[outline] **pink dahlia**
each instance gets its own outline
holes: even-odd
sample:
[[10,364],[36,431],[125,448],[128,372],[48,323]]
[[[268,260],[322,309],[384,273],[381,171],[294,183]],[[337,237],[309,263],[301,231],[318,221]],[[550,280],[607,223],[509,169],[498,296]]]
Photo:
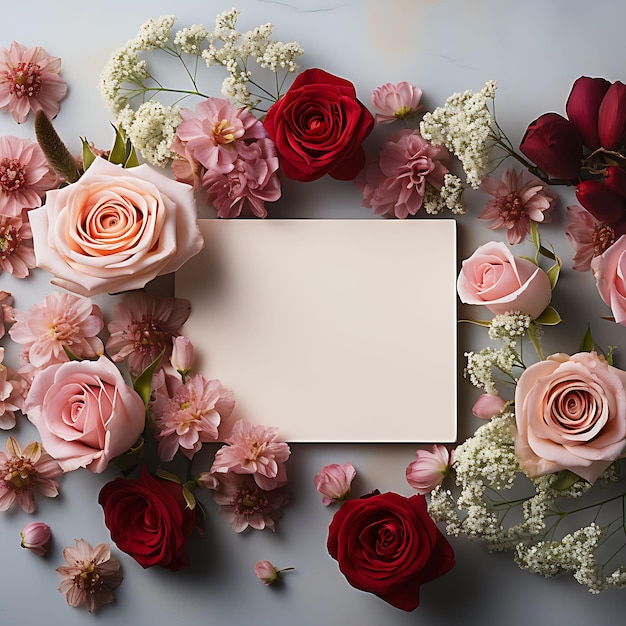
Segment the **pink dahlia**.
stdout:
[[590,269],[593,258],[602,254],[618,238],[613,227],[598,220],[586,210],[577,205],[567,206],[568,216],[568,223],[565,233],[575,251],[573,269],[580,271],[586,271]]
[[423,139],[417,131],[406,129],[394,135],[382,145],[378,160],[368,165],[356,181],[363,194],[363,206],[369,207],[378,215],[388,215],[403,219],[411,215],[415,215],[422,205],[427,184],[439,191],[443,185],[448,170],[445,164],[449,156],[445,148],[433,146]]
[[25,382],[22,378],[16,377],[16,373],[2,364],[4,357],[4,347],[0,347],[0,429],[6,430],[11,429],[16,426],[16,417],[15,413],[23,408],[23,394]]
[[155,399],[150,408],[154,418],[158,443],[158,454],[160,459],[165,462],[171,461],[179,447],[187,458],[191,459],[195,453],[199,451],[203,443],[218,440],[218,427],[222,419],[231,415],[235,403],[233,391],[228,390],[217,380],[207,380],[199,374],[184,382],[176,377],[168,377],[167,384],[160,386],[155,393]]
[[8,50],[0,47],[0,109],[4,109],[10,112],[17,123],[23,123],[31,110],[35,112],[42,110],[49,118],[55,117],[59,110],[59,103],[65,97],[67,90],[67,84],[59,75],[61,67],[61,58],[51,56],[41,47],[28,48],[14,41]]
[[530,231],[530,221],[547,223],[551,221],[549,214],[557,195],[538,178],[523,171],[517,172],[509,168],[504,172],[501,180],[491,177],[485,177],[480,188],[494,198],[488,201],[478,219],[494,221],[488,228],[494,230],[506,227],[508,242],[513,245],[522,242]]
[[241,419],[234,424],[230,437],[225,440],[227,444],[217,451],[211,470],[212,473],[226,474],[231,473],[252,475],[260,488],[266,490],[270,490],[285,485],[287,481],[286,470],[284,463],[288,460],[290,453],[289,447],[286,443],[277,441],[279,431],[275,428],[269,428],[259,425],[254,425],[245,420]]
[[425,494],[429,493],[442,482],[444,478],[448,473],[454,461],[453,454],[444,446],[437,444],[433,446],[431,451],[419,449],[415,452],[416,460],[409,464],[406,470],[406,477],[408,484],[420,494]]
[[58,483],[54,479],[62,473],[62,469],[54,459],[44,452],[42,445],[37,442],[30,442],[23,451],[15,438],[9,437],[6,443],[7,453],[0,451],[0,511],[8,510],[16,501],[25,513],[33,513],[35,509],[35,492],[47,497],[56,497],[58,493]]
[[403,81],[395,85],[391,83],[384,84],[374,90],[371,100],[372,106],[377,110],[376,119],[376,123],[384,123],[391,122],[397,119],[403,119],[411,114],[425,110],[425,108],[419,104],[422,96],[422,90],[411,84],[405,81]]
[[57,567],[56,571],[61,575],[62,579],[58,590],[65,595],[69,606],[76,607],[84,605],[88,612],[92,613],[100,606],[114,601],[114,591],[121,583],[123,578],[121,573],[119,560],[111,558],[110,544],[99,544],[93,547],[83,539],[77,539],[73,547],[66,547],[63,552],[66,565]]
[[32,306],[25,314],[17,310],[14,312],[16,321],[9,332],[13,340],[22,345],[22,360],[28,362],[34,369],[40,369],[49,365],[70,361],[66,349],[78,358],[92,358],[103,353],[104,346],[98,335],[104,326],[102,313],[99,307],[88,298],[64,292],[54,292],[45,297],[42,302]]
[[114,306],[114,318],[108,325],[109,336],[105,348],[113,361],[120,362],[127,359],[130,372],[135,376],[139,374],[147,367],[164,351],[161,363],[167,363],[172,351],[172,339],[180,334],[180,329],[189,317],[190,311],[190,301],[176,298],[152,296],[145,294],[136,293],[127,295],[124,301]]
[[29,275],[29,271],[37,266],[33,245],[31,228],[27,218],[20,216],[9,216],[0,214],[0,274],[3,269],[18,278],[24,278]]
[[38,143],[12,136],[0,136],[0,213],[9,216],[21,216],[23,209],[29,209],[41,206],[42,199],[47,191],[55,187],[58,181],[56,175],[51,171],[46,158]]

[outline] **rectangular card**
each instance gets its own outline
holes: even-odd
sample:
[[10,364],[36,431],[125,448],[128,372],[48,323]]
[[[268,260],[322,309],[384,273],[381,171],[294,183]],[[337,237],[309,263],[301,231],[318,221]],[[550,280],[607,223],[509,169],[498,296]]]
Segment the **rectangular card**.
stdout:
[[210,378],[217,378],[235,393],[236,407],[233,419],[244,417],[255,423],[278,427],[281,439],[293,442],[450,442],[456,441],[457,407],[456,298],[456,222],[449,219],[285,220],[230,220],[208,219],[199,221],[206,247],[176,274],[176,296],[192,301],[192,314],[182,331],[196,346],[195,370]]

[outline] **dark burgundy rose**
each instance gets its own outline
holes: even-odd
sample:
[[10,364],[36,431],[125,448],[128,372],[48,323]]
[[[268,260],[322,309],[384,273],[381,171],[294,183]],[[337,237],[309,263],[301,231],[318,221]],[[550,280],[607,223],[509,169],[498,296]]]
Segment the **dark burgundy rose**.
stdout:
[[604,179],[605,185],[626,199],[626,172],[621,168],[617,166],[611,166],[607,168]]
[[581,205],[598,220],[606,224],[614,225],[623,220],[626,216],[626,204],[625,199],[616,192],[607,186],[604,182],[596,180],[586,180],[579,183],[576,188],[576,196]]
[[601,146],[598,131],[598,116],[601,103],[611,84],[610,82],[603,78],[593,78],[582,76],[575,81],[566,104],[566,112],[569,119],[579,131],[584,145],[594,151]]
[[376,595],[390,604],[405,611],[414,610],[419,604],[419,594],[420,586],[441,576],[455,565],[453,550],[428,514],[425,496],[419,495],[408,498],[389,492],[354,500],[346,500],[335,514],[329,528],[327,547],[332,558],[336,559],[340,570],[353,587]]
[[574,124],[557,113],[548,113],[541,116],[529,125],[520,145],[520,151],[547,174],[551,178],[567,180],[573,180],[578,178],[583,154],[583,147],[581,135]]
[[175,572],[189,565],[186,549],[186,544],[195,526],[195,513],[187,507],[182,494],[182,486],[174,482],[152,477],[144,466],[138,479],[128,479],[118,478],[104,485],[100,492],[98,500],[104,511],[105,523],[111,534],[111,538],[120,549],[132,557],[144,568],[157,565]]
[[318,69],[310,69],[299,74],[286,94],[269,109],[263,122],[268,134],[276,145],[279,154],[280,166],[286,177],[302,181],[312,181],[328,173],[331,177],[341,180],[353,180],[365,165],[365,154],[361,144],[374,127],[374,119],[367,109],[358,101],[353,83]]
[[618,81],[610,86],[605,95],[600,106],[598,116],[598,131],[600,143],[602,147],[608,150],[614,150],[623,145],[626,141],[626,85]]

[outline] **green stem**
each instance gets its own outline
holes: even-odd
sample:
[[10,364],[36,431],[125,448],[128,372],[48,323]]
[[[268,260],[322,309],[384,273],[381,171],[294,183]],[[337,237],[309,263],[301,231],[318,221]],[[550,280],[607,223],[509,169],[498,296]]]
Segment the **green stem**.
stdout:
[[536,323],[532,322],[528,330],[528,335],[534,348],[536,353],[540,360],[546,360],[541,346],[539,340],[539,329]]

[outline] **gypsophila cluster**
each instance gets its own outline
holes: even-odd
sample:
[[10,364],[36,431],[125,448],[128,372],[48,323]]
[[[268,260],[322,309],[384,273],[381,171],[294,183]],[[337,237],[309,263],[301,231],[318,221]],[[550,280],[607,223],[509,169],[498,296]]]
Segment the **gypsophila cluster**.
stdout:
[[517,311],[511,311],[503,314],[494,316],[490,323],[488,334],[491,339],[499,339],[508,342],[514,341],[519,338],[525,336],[529,329],[532,321],[530,316]]
[[515,348],[515,343],[507,342],[503,347],[499,348],[487,347],[478,352],[466,352],[465,356],[467,360],[467,364],[465,370],[465,376],[469,377],[471,383],[476,387],[482,389],[487,393],[491,395],[498,395],[497,382],[494,376],[494,371],[498,371],[514,381],[513,368],[519,364],[519,356]]
[[426,185],[423,203],[425,211],[429,214],[439,214],[447,208],[454,214],[465,214],[466,208],[463,199],[464,187],[462,182],[458,177],[449,173],[444,176],[444,184],[438,192],[432,185]]
[[475,189],[479,188],[483,178],[489,167],[491,149],[493,145],[493,136],[492,127],[494,120],[488,105],[495,97],[496,81],[488,81],[480,92],[468,90],[463,93],[455,93],[448,98],[443,106],[436,108],[433,112],[425,114],[420,124],[420,132],[423,137],[435,145],[443,145],[460,159],[466,177],[466,183]]

